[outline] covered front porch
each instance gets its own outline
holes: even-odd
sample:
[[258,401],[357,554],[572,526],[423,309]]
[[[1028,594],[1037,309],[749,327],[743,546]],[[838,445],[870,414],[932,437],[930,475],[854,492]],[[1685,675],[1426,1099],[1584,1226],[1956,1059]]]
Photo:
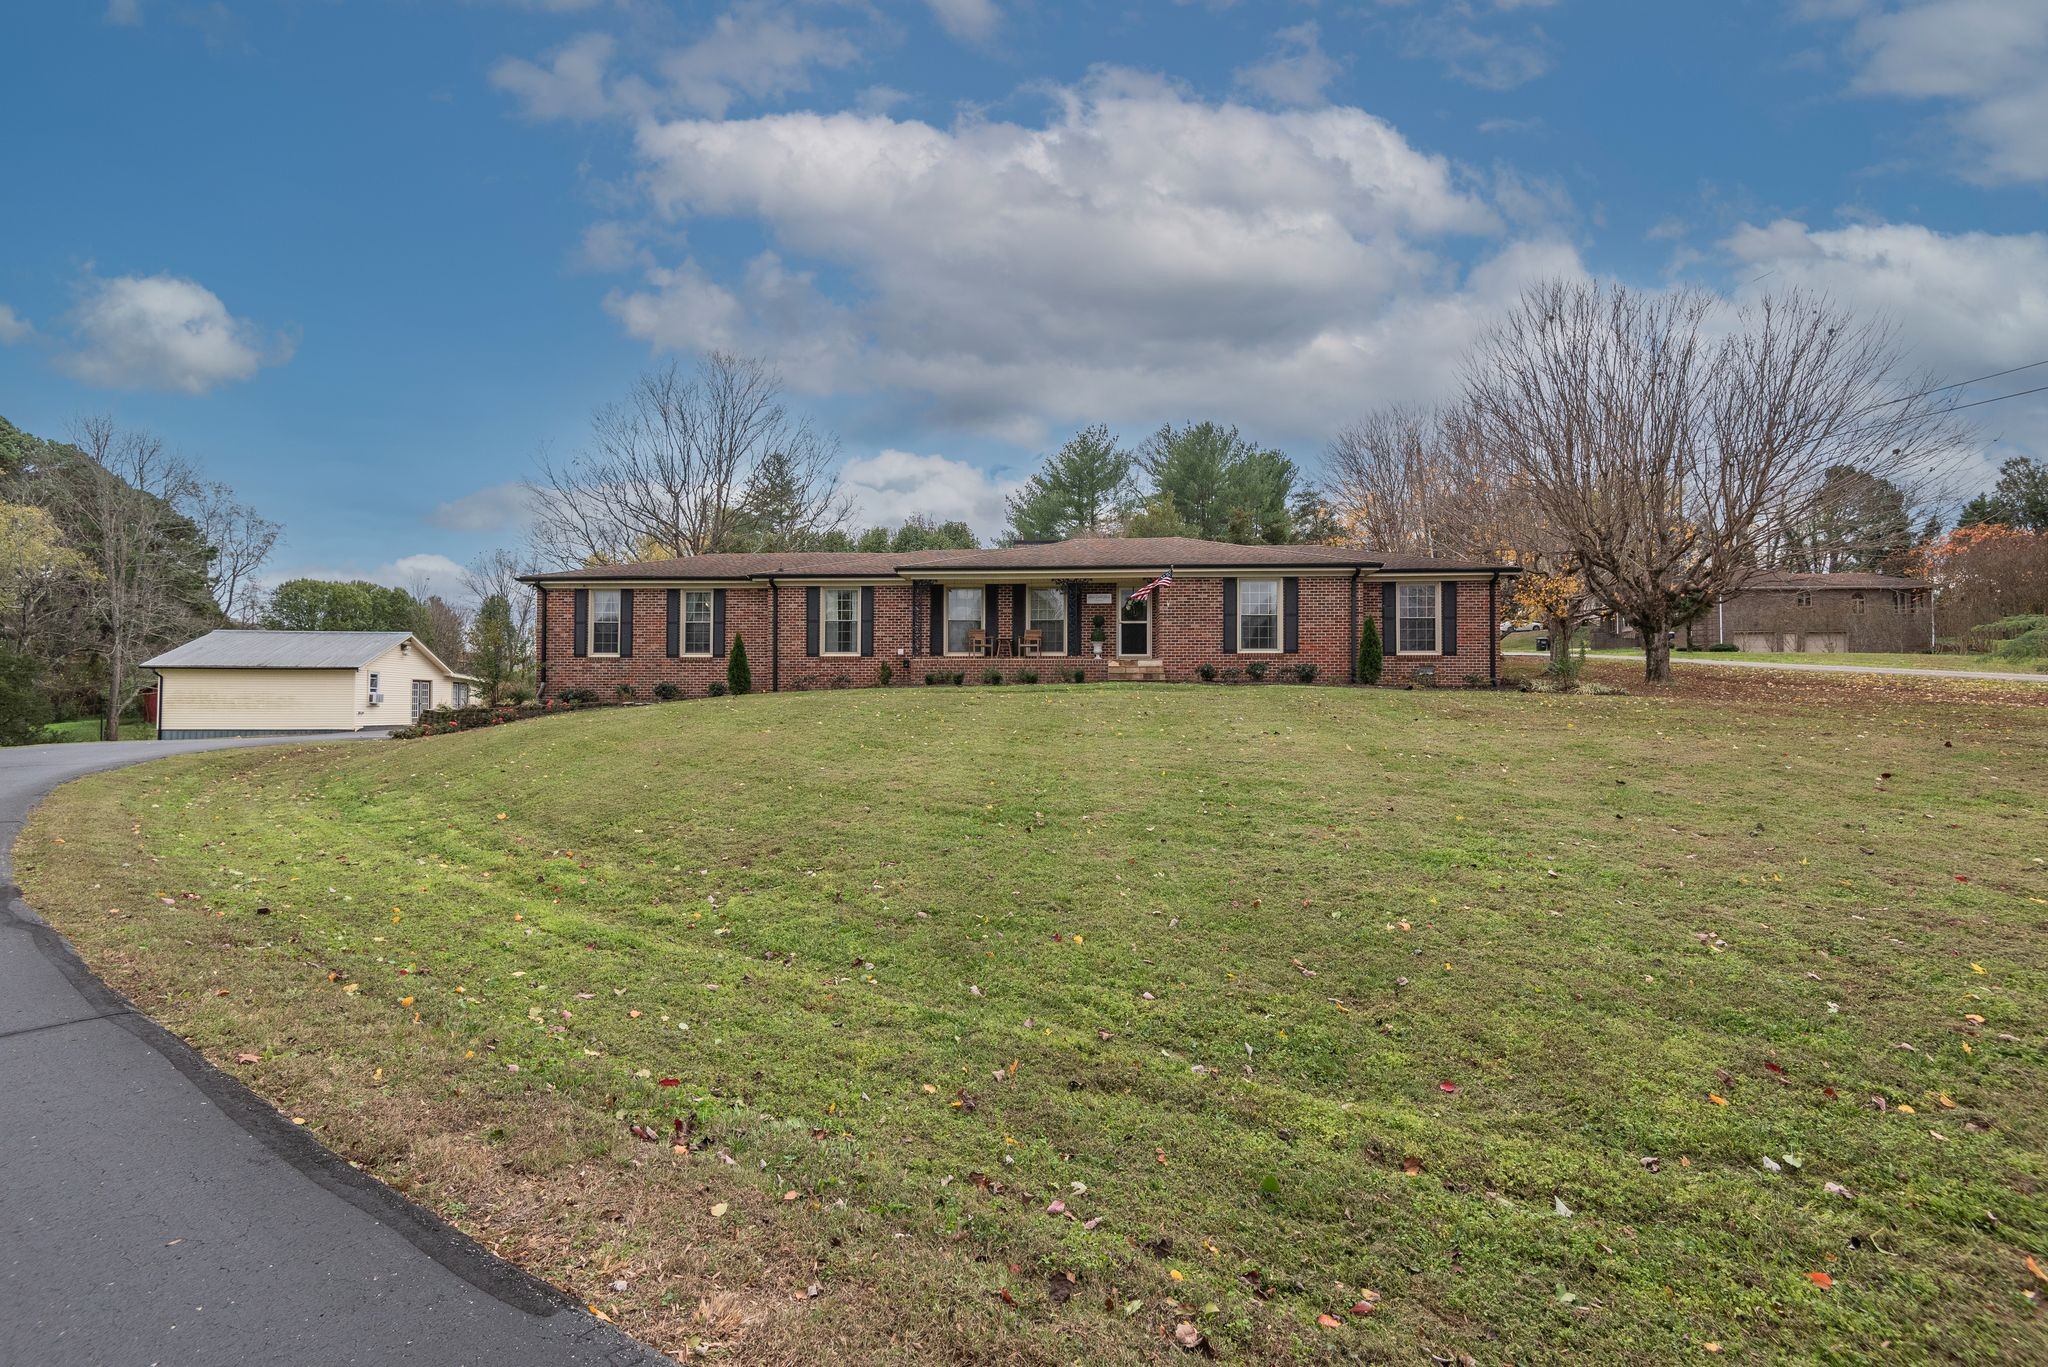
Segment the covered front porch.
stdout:
[[1080,668],[1091,678],[1162,679],[1167,614],[1164,601],[1172,586],[1157,584],[1158,574],[1138,573],[1109,578],[1074,579],[958,577],[920,581],[912,597],[914,654],[937,661],[958,661],[963,666]]

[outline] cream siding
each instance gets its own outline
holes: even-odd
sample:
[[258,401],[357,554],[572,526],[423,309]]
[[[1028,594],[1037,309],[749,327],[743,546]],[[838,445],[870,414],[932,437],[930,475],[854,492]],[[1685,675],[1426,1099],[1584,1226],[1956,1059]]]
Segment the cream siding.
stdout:
[[[357,671],[354,686],[354,719],[350,724],[355,728],[398,727],[412,724],[411,704],[412,684],[418,679],[431,683],[431,706],[451,705],[455,678],[451,672],[435,664],[416,643],[408,649],[396,645]],[[369,678],[372,673],[379,675],[383,704],[374,707],[368,704]]]
[[352,730],[361,724],[354,717],[350,698],[357,673],[346,669],[171,669],[163,670],[162,714],[159,725],[166,731],[261,730],[281,731]]

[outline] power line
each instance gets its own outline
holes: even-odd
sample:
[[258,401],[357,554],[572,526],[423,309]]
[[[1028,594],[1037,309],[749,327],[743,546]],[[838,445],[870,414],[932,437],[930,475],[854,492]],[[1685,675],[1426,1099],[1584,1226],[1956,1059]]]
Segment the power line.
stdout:
[[1959,405],[1942,412],[1954,412],[2024,396],[2048,391],[2048,384],[2029,389]]
[[[1935,393],[1966,386],[2048,365],[2048,358],[2036,362],[1965,380],[1933,387],[1923,391],[1873,405],[1868,411],[1905,402]],[[2037,392],[2029,390],[2024,393]]]

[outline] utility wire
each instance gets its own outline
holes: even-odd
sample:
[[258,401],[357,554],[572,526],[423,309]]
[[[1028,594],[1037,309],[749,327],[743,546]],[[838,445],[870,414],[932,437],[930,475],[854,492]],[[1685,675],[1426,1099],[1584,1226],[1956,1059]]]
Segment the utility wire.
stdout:
[[[1912,399],[2001,377],[2048,365],[2048,359],[1965,380],[1934,387],[1924,391],[1874,405],[1872,409],[1910,401]],[[2038,391],[2030,390],[2021,393],[2030,393]]]
[[1943,412],[1953,412],[2024,396],[2048,391],[2048,384],[2029,389],[1959,405]]

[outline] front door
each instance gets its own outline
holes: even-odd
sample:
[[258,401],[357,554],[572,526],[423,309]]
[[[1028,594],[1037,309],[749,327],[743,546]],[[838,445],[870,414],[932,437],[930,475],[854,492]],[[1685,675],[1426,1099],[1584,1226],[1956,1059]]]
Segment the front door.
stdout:
[[431,680],[413,680],[412,684],[411,701],[411,718],[416,723],[426,710],[430,710],[432,705],[431,699],[432,685]]
[[1149,658],[1151,654],[1151,598],[1132,599],[1132,590],[1120,590],[1118,653],[1121,657],[1138,658]]

